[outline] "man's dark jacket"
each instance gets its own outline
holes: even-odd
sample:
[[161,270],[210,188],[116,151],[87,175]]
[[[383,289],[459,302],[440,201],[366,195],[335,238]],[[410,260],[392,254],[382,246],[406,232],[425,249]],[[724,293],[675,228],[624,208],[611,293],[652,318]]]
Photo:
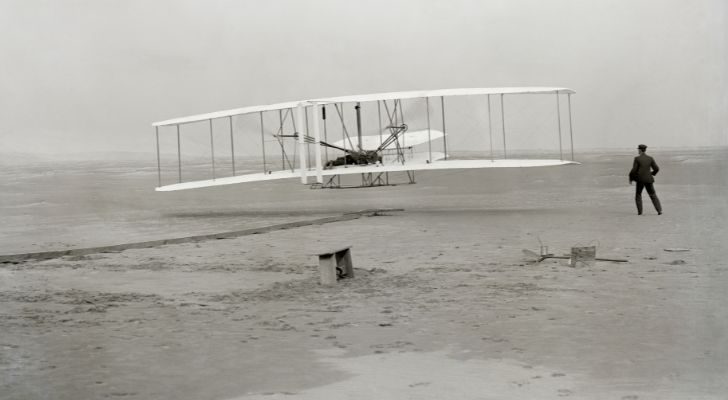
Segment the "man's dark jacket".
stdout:
[[652,177],[659,172],[659,168],[653,158],[645,154],[642,154],[634,158],[633,167],[629,175],[631,181],[635,181],[643,183],[654,183],[654,178]]

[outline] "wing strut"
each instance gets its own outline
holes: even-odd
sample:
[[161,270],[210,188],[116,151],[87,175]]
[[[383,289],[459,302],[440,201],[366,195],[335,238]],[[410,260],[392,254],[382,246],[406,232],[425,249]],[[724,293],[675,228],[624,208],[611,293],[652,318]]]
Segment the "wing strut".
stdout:
[[233,123],[232,116],[229,116],[230,139],[231,145],[231,152],[232,168],[233,176],[237,175],[236,174],[235,165],[234,139],[233,138]]
[[445,122],[445,107],[444,96],[441,96],[442,121],[444,145],[444,158],[446,161],[448,157],[447,146],[446,124]]
[[559,143],[560,155],[560,160],[563,160],[562,139],[561,118],[561,117],[559,95],[558,89],[556,92],[557,118],[558,124]]
[[504,159],[507,159],[506,146],[506,133],[505,128],[504,107],[504,95],[500,94],[501,111],[502,125],[503,140],[504,154]]
[[429,154],[428,161],[431,162],[433,161],[432,158],[431,133],[430,119],[430,115],[429,98],[425,97],[426,103],[427,120],[428,142],[428,150]]
[[494,161],[493,148],[492,127],[492,120],[491,105],[491,101],[490,94],[488,94],[487,97],[488,120],[489,136],[490,143],[490,147],[491,161]]
[[[322,170],[321,147],[319,144],[314,147],[315,156],[316,176],[316,183],[323,184]],[[313,110],[313,131],[314,143],[320,143],[319,121],[318,112],[318,105],[315,104],[312,106]]]
[[357,102],[355,106],[357,124],[357,128],[358,146],[359,151],[363,151],[362,142],[362,138],[361,117],[361,103]]
[[571,93],[569,93],[568,95],[567,93],[568,105],[569,121],[569,125],[571,144],[571,160],[574,161],[574,157],[573,138],[572,118],[571,97]]
[[215,164],[214,147],[212,119],[209,119],[209,128],[211,148],[211,153],[212,173],[212,177],[214,181],[215,179]]
[[[286,168],[285,164],[286,156],[285,149],[282,141],[279,137],[275,138],[277,139],[281,148],[281,155],[282,169]],[[282,134],[283,130],[284,119],[282,110],[278,110],[279,112],[279,126],[278,135]]]
[[[305,124],[305,131],[304,135],[306,135],[305,139],[309,138],[310,136],[309,121],[308,112],[308,108],[304,106]],[[307,160],[311,160],[310,145],[313,141],[306,141],[306,148]]]
[[381,104],[380,100],[377,100],[377,106],[378,120],[379,130],[380,146],[383,141],[382,133],[383,131],[382,123],[381,118]]
[[182,181],[181,157],[181,153],[180,132],[180,126],[178,123],[176,126],[177,141],[178,153],[178,171],[179,183],[183,182]]
[[263,115],[263,111],[259,112],[261,131],[262,154],[263,156],[263,172],[267,174],[267,167],[265,151],[265,141],[264,128]]
[[[292,108],[287,110],[288,115],[290,115],[292,125],[294,133],[298,132],[296,121],[296,117],[301,117],[298,114],[295,118],[293,114],[293,110]],[[294,146],[293,163],[292,161],[291,170],[293,171],[295,170],[296,160],[296,155],[299,150],[303,151],[303,148],[299,146]],[[300,164],[300,159],[299,161],[299,166]]]
[[[327,129],[326,114],[326,107],[324,104],[322,107],[322,114],[324,133],[324,141],[328,141]],[[328,158],[328,149],[325,149],[325,159],[328,164],[329,159]]]
[[162,186],[161,181],[161,166],[160,155],[159,134],[159,127],[155,125],[156,143],[157,162],[158,168],[158,186],[160,187]]
[[[306,184],[307,182],[307,162],[306,158],[304,134],[302,133],[298,135],[298,147],[300,155],[301,182],[301,183]],[[297,107],[297,117],[299,124],[303,123],[304,117],[304,107],[301,102]],[[295,121],[294,126],[295,128]]]

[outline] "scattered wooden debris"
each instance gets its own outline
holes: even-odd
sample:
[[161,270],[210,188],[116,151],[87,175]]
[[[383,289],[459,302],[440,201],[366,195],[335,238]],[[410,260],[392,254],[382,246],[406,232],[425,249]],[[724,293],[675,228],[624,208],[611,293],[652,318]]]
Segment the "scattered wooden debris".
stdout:
[[571,255],[569,259],[569,267],[588,267],[593,266],[596,259],[596,246],[588,246],[584,247],[571,247]]
[[[523,249],[523,253],[534,260],[534,262],[539,263],[546,259],[562,259],[571,260],[572,257],[569,255],[558,256],[551,253],[543,254],[539,254],[531,250]],[[595,256],[594,260],[597,261],[620,262],[629,262],[625,259],[601,258],[596,258]]]

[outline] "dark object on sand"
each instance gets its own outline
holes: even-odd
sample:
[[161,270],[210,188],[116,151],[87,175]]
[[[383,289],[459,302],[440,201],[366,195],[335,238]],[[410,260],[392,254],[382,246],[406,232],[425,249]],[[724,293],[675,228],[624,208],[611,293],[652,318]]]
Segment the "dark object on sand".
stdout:
[[[539,254],[530,250],[522,249],[523,253],[530,257],[534,258],[537,263],[549,258],[558,259],[563,259],[570,260],[572,257],[568,255],[561,256],[557,256],[551,253],[545,254]],[[623,262],[628,262],[628,260],[622,259],[600,258],[594,258],[595,261]]]

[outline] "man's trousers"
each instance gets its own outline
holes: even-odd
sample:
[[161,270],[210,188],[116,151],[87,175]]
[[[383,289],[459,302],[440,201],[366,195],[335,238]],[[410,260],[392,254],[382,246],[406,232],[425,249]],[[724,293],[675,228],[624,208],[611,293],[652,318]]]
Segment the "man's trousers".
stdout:
[[635,200],[638,212],[641,215],[643,211],[642,200],[642,192],[645,188],[657,212],[660,214],[662,213],[662,208],[658,197],[655,191],[653,183],[648,183],[636,182],[636,191]]

